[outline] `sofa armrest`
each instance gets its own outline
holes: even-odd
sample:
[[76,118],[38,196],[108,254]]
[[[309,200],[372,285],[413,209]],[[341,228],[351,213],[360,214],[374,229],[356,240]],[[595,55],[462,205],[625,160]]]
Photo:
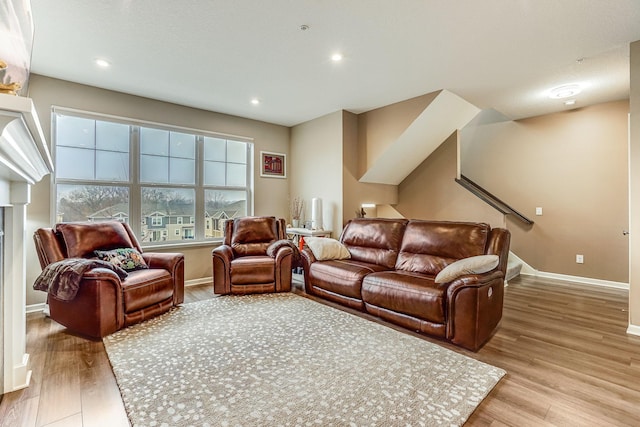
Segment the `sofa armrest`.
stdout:
[[154,269],[164,269],[169,272],[173,280],[174,287],[173,296],[173,305],[175,306],[184,302],[184,254],[168,252],[166,253],[151,252],[142,254],[149,268]]
[[473,274],[462,276],[451,282],[447,289],[447,309],[448,313],[446,338],[457,345],[476,351],[492,336],[500,322],[502,316],[504,289],[504,275],[502,271],[495,270],[482,274]]
[[299,252],[300,254],[301,261],[305,270],[313,263],[317,261],[317,260],[313,254],[313,253],[309,248],[305,246],[304,249]]
[[227,245],[220,245],[212,250],[213,274],[213,278],[214,294],[227,294],[231,292],[231,277],[230,279],[231,262],[234,258],[233,249]]

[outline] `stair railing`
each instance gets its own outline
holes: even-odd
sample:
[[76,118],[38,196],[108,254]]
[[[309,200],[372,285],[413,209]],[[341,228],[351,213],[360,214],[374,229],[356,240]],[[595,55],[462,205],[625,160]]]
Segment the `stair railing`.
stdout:
[[534,224],[534,222],[483,188],[468,178],[461,174],[460,178],[456,178],[455,181],[462,186],[500,212],[505,215],[510,215],[514,217],[528,225]]

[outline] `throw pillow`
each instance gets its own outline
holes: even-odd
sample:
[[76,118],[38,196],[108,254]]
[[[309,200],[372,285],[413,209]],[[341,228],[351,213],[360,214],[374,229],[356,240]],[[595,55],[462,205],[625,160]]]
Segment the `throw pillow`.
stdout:
[[127,271],[130,271],[149,268],[140,252],[133,248],[120,248],[106,251],[104,250],[95,250],[94,253],[98,259],[107,261]]
[[497,267],[500,258],[496,255],[482,255],[462,259],[461,259],[450,264],[440,271],[435,278],[435,283],[445,283],[450,282],[463,275],[470,274],[481,274],[492,270]]
[[340,242],[334,239],[322,237],[305,237],[304,239],[305,243],[310,249],[317,261],[327,260],[348,259],[352,257],[351,256],[347,248]]

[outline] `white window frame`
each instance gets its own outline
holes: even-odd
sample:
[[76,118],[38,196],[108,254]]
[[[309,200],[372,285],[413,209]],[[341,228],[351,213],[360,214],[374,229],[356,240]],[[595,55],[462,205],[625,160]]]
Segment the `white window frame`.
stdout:
[[[57,222],[57,184],[79,184],[129,187],[129,223],[135,235],[141,237],[143,225],[153,227],[155,224],[147,224],[143,221],[140,209],[141,203],[141,188],[157,187],[162,188],[186,188],[195,190],[195,217],[190,217],[190,223],[194,225],[194,239],[171,241],[170,246],[195,245],[221,240],[221,238],[205,238],[205,190],[233,190],[246,191],[246,215],[253,215],[254,211],[253,201],[254,185],[254,145],[253,138],[153,122],[56,106],[52,106],[51,129],[52,152],[55,163],[56,149],[56,116],[61,115],[72,116],[95,120],[119,123],[132,126],[134,135],[130,138],[130,159],[129,182],[111,182],[82,180],[58,180],[54,171],[51,186],[52,195],[51,202],[51,223]],[[196,185],[180,185],[163,183],[153,184],[140,184],[139,179],[139,127],[147,127],[196,135]],[[204,150],[203,146],[204,137],[218,138],[247,143],[247,174],[245,187],[210,186],[204,186],[203,166]],[[145,242],[143,246],[169,246],[166,242]],[[168,233],[164,230],[161,235],[166,238]]]

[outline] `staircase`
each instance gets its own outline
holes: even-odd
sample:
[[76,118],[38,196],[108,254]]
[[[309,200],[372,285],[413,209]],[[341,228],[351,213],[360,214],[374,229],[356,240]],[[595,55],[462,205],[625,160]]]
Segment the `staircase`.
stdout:
[[522,268],[523,264],[519,258],[515,257],[510,251],[507,266],[505,281],[506,282],[520,275]]

